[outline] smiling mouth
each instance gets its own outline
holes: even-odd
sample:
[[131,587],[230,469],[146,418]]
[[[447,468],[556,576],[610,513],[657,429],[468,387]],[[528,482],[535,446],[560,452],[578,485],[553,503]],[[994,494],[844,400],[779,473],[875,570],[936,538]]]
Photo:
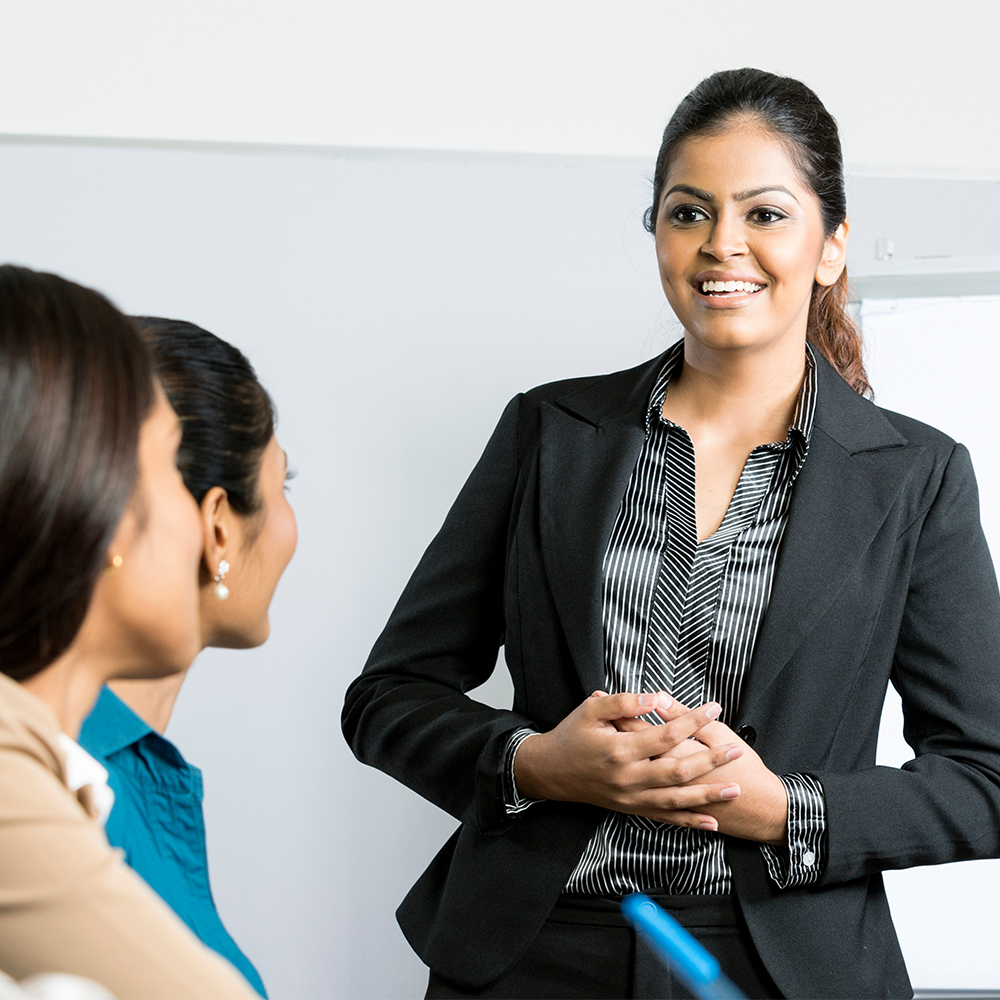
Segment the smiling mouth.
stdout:
[[701,282],[700,289],[703,295],[722,296],[729,294],[751,294],[761,291],[765,286],[753,282],[737,280],[723,281],[706,280]]

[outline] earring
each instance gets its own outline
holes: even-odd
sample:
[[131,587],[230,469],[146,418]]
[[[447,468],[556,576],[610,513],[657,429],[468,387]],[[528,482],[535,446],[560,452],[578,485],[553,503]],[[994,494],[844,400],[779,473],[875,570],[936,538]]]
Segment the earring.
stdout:
[[123,564],[123,558],[120,554],[116,554],[111,559],[109,563],[104,568],[104,572],[108,574],[116,572],[120,569]]
[[229,594],[229,590],[223,582],[224,579],[230,568],[229,564],[226,560],[222,560],[219,564],[217,573],[214,578],[216,584],[215,589],[215,594],[218,600],[224,600],[228,598]]

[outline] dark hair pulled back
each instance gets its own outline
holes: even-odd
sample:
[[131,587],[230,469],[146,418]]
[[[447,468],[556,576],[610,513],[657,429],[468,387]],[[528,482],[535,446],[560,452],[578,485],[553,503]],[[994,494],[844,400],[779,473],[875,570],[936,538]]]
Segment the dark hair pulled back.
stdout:
[[0,598],[0,671],[21,681],[47,667],[71,645],[84,619],[99,575],[106,563],[107,549],[137,483],[139,430],[154,401],[150,356],[133,323],[100,294],[52,274],[6,265],[0,267]]
[[[812,89],[797,80],[750,68],[717,72],[699,83],[679,104],[664,131],[654,173],[653,200],[643,219],[648,232],[654,232],[663,188],[671,163],[683,139],[720,132],[740,120],[763,128],[785,143],[807,185],[819,199],[826,237],[830,237],[846,218],[847,210],[841,147],[836,123]],[[848,285],[846,269],[831,287],[814,283],[807,326],[807,337],[859,394],[872,394],[863,363],[861,334],[847,313]]]
[[260,384],[248,359],[234,346],[190,322],[154,317],[135,317],[152,351],[155,371],[181,424],[182,438],[177,461],[186,486],[199,504],[213,486],[225,488],[229,504],[238,515],[249,516],[258,513],[263,505],[258,483],[263,453],[274,433],[274,406],[267,392]]

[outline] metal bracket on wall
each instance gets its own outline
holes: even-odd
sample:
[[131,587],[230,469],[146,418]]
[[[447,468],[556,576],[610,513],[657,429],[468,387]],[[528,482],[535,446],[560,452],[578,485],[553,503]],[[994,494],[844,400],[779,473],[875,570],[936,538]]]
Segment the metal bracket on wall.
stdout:
[[1000,256],[944,257],[867,261],[848,268],[851,301],[855,302],[865,299],[894,299],[916,297],[941,297],[987,295],[1000,295]]
[[1000,996],[1000,989],[962,989],[914,989],[914,1000],[998,1000]]

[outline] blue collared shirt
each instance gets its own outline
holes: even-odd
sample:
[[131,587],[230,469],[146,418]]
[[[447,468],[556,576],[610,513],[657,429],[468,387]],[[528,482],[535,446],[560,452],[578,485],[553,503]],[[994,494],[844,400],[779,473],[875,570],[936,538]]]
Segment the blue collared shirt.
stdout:
[[209,882],[202,803],[203,791],[201,770],[187,763],[174,745],[153,730],[108,688],[104,688],[89,718],[84,722],[78,743],[107,768],[115,802],[105,828],[110,845],[124,849],[126,861],[176,913],[205,945],[226,958],[262,997],[268,996],[259,975],[224,927],[215,907]]

